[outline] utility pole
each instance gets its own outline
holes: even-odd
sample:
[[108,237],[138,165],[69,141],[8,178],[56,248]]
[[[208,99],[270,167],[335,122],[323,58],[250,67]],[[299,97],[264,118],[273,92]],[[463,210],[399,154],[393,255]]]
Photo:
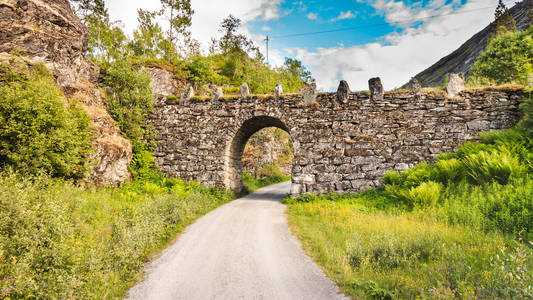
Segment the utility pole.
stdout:
[[270,40],[268,35],[267,35],[265,40],[263,41],[266,41],[266,52],[267,64],[269,64],[269,42]]

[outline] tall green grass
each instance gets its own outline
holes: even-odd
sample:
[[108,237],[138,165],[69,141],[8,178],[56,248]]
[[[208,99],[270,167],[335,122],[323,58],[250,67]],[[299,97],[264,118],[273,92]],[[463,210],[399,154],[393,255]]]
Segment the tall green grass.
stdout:
[[456,152],[440,155],[434,164],[423,163],[402,173],[390,172],[383,177],[383,187],[357,194],[343,195],[306,195],[285,200],[289,205],[289,220],[294,232],[302,239],[305,248],[324,268],[326,272],[347,294],[356,298],[403,299],[425,298],[430,299],[521,299],[533,297],[533,161],[533,141],[523,132],[515,129],[481,134],[482,143],[467,143]]
[[227,191],[215,188],[207,188],[195,183],[186,183],[179,180],[157,177],[125,184],[118,189],[89,187],[84,189],[68,182],[41,177],[26,178],[10,173],[0,175],[0,299],[28,298],[37,299],[47,298],[58,299],[74,298],[89,299],[120,298],[134,282],[140,278],[143,266],[151,254],[166,246],[182,228],[203,214],[232,199],[234,195]]

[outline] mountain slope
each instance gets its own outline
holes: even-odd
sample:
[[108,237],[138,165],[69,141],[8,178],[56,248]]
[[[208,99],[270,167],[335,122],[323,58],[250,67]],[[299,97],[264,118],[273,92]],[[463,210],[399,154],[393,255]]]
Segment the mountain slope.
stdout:
[[[450,73],[463,73],[468,76],[469,71],[482,51],[486,50],[491,33],[492,23],[467,41],[458,49],[451,54],[443,58],[427,69],[415,76],[419,80],[423,87],[433,87],[442,86],[445,80],[445,76]],[[525,0],[510,8],[510,12],[514,19],[519,30],[525,30],[531,24],[528,17],[528,11],[533,8],[533,1]]]

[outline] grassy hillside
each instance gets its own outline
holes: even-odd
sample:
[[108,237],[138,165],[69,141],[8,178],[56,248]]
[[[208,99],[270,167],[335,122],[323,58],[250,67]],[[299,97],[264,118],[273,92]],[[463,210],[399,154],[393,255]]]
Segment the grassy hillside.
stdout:
[[[467,41],[458,49],[449,55],[443,58],[433,65],[415,76],[419,81],[423,87],[442,87],[445,82],[447,73],[463,73],[468,77],[469,71],[481,53],[486,49],[493,30],[492,24],[486,27]],[[516,20],[517,29],[522,30],[526,30],[531,24],[528,14],[529,10],[533,8],[533,1],[525,0],[517,4],[509,10],[512,16]]]

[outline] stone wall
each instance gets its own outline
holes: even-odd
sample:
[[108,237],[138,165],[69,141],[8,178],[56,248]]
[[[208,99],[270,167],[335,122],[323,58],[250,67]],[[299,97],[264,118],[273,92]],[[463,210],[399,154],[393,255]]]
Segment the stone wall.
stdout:
[[456,150],[459,145],[467,141],[476,140],[478,132],[483,130],[509,128],[519,120],[518,101],[526,96],[520,89],[493,89],[462,91],[458,97],[448,99],[443,93],[422,91],[418,96],[410,92],[399,92],[385,93],[384,98],[372,97],[367,93],[348,93],[347,99],[334,94],[319,94],[314,104],[304,104],[302,95],[284,95],[277,100],[271,96],[218,101],[191,101],[185,105],[173,104],[160,104],[150,118],[159,135],[159,145],[155,154],[159,169],[168,175],[188,180],[195,180],[210,185],[218,185],[238,190],[242,187],[241,172],[241,159],[244,146],[252,134],[265,127],[278,127],[288,132],[292,137],[295,150],[292,171],[293,179],[292,194],[358,191],[379,185],[381,176],[389,170],[405,170],[422,161],[431,161],[438,153]]

